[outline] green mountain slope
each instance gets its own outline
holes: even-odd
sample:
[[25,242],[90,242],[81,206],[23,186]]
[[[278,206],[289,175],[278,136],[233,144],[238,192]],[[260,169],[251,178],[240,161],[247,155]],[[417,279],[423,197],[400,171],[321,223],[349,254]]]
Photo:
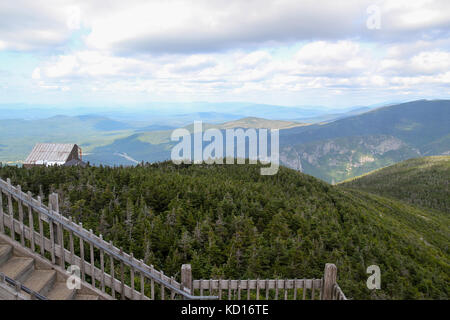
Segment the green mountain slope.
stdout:
[[397,164],[371,172],[362,176],[352,179],[341,184],[342,186],[365,191],[376,194],[401,200],[418,206],[440,210],[450,214],[450,156],[433,156],[407,160]]
[[[315,178],[284,167],[275,176],[261,176],[258,165],[176,165],[166,162],[157,164],[133,167],[89,167],[85,169],[72,167],[34,168],[30,170],[13,167],[0,167],[0,177],[8,178],[35,194],[54,191],[59,193],[62,213],[72,217],[119,246],[170,274],[178,277],[181,263],[192,263],[194,278],[303,278],[321,278],[325,262],[334,262],[338,268],[338,281],[347,296],[356,299],[449,299],[450,263],[448,245],[450,241],[450,217],[445,213],[420,209],[402,202],[339,186],[332,186]],[[371,291],[366,288],[366,268],[373,264],[380,266],[382,290]]]
[[334,181],[338,182],[413,157],[450,154],[450,100],[420,100],[381,108],[359,115],[354,116],[321,125],[314,125],[289,129],[280,132],[280,152],[282,162],[286,165],[330,182]]

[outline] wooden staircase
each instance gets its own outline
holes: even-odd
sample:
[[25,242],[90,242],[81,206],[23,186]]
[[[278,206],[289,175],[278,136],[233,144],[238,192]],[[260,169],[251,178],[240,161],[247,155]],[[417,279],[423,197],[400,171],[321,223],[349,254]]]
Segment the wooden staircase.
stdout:
[[[29,252],[25,249],[20,248],[4,238],[0,238],[0,273],[16,281],[36,293],[50,300],[96,300],[105,299],[105,297],[86,287],[86,285],[82,286],[80,290],[74,289],[69,289],[66,282],[69,275],[62,272],[58,268]],[[26,299],[32,299],[31,295],[21,291],[21,296]]]

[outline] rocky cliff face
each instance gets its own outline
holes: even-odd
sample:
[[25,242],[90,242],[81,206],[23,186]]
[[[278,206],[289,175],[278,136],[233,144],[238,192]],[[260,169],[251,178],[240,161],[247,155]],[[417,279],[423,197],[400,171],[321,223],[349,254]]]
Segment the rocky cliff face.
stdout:
[[408,158],[420,156],[420,152],[406,143],[396,137],[385,135],[373,135],[371,136],[362,136],[346,138],[339,138],[292,146],[283,147],[280,151],[280,159],[281,163],[291,168],[320,177],[325,180],[330,182],[334,181],[338,182],[374,169],[388,165]]

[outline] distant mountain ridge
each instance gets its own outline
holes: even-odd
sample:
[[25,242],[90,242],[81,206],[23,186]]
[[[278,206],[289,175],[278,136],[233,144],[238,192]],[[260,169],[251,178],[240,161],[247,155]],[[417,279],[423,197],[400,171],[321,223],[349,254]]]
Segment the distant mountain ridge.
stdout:
[[[278,120],[288,115],[281,113],[284,107],[253,105],[249,104],[248,114],[260,106],[263,110],[273,107],[274,113],[278,112],[279,119],[275,120],[260,117],[231,114],[238,109],[238,103],[222,104],[215,104],[216,109],[206,112],[177,114],[168,122],[158,116],[136,120],[110,118],[100,114],[87,113],[83,115],[73,116],[62,115],[40,120],[0,120],[0,161],[18,163],[26,157],[36,142],[77,143],[82,147],[85,160],[94,164],[117,165],[135,165],[135,161],[131,161],[119,155],[127,154],[132,160],[149,162],[170,160],[170,152],[175,143],[170,140],[170,133],[176,128],[183,127],[191,129],[193,120],[202,120],[204,129],[215,127],[221,130],[229,128],[280,128],[280,163],[329,182],[338,182],[411,158],[433,155],[450,155],[450,100],[421,100],[411,102],[370,109],[367,113],[365,107],[351,108],[340,114],[329,114],[330,119],[324,122],[307,124],[294,120]],[[227,113],[216,112],[220,108]],[[293,112],[300,109],[287,108]],[[335,120],[331,119],[336,116],[343,117]]]
[[[104,106],[61,106],[17,104],[0,104],[0,119],[26,119],[31,120],[51,118],[56,113],[67,116],[77,116],[85,114],[93,114],[121,121],[139,121],[143,120],[162,123],[167,124],[172,120],[176,121],[186,119],[191,122],[195,120],[202,120],[217,123],[248,117],[266,118],[272,120],[284,120],[291,121],[295,119],[311,118],[329,114],[347,113],[362,107],[360,106],[341,108],[329,108],[321,106],[288,106],[243,102],[152,102],[123,106],[118,105]],[[366,107],[373,109],[376,105]]]
[[328,123],[288,129],[280,132],[281,156],[282,162],[286,165],[330,182],[337,182],[410,158],[428,155],[450,154],[450,100],[421,100],[377,109],[362,114],[341,119]]

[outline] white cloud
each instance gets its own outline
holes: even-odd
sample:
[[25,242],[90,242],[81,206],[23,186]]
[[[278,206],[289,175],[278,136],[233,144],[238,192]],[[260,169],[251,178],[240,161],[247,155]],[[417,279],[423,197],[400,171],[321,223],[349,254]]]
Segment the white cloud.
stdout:
[[[37,56],[38,63],[25,72],[36,87],[49,90],[66,91],[78,90],[100,93],[140,92],[153,95],[202,95],[224,97],[251,93],[261,100],[263,95],[306,92],[311,89],[321,97],[335,93],[343,96],[366,90],[399,90],[403,92],[417,92],[433,86],[436,92],[448,85],[450,69],[450,0],[387,1],[359,0],[338,1],[332,0],[301,1],[291,0],[151,0],[120,0],[102,1],[50,0],[43,2],[28,0],[16,0],[0,2],[0,50],[34,51],[41,50]],[[373,4],[379,6],[382,20],[381,30],[370,30],[365,26],[368,15],[366,9]]]
[[450,52],[438,51],[433,51],[431,52],[422,52],[411,58],[410,63],[411,69],[412,69],[419,73],[428,74],[434,74],[442,72],[440,71],[445,71],[450,69]]
[[352,41],[340,41],[334,42],[318,41],[305,44],[292,54],[283,57],[274,52],[259,50],[246,53],[239,51],[228,53],[218,53],[187,55],[124,57],[118,57],[110,53],[91,50],[82,50],[69,55],[63,55],[39,66],[33,74],[33,78],[59,83],[78,83],[98,91],[133,92],[164,92],[226,95],[247,92],[269,92],[278,90],[299,91],[310,89],[337,90],[341,93],[364,89],[394,88],[413,89],[422,85],[443,85],[449,82],[446,73],[450,72],[450,52],[441,50],[425,51],[418,51],[415,55],[403,57],[397,54],[395,59],[391,58],[392,48],[386,47],[374,51],[368,46]]
[[446,0],[391,1],[387,0],[375,2],[379,6],[383,23],[380,30],[370,30],[366,28],[367,8],[374,4],[373,0],[349,0],[345,1],[325,0],[307,1],[285,0],[156,0],[149,1],[141,0],[118,1],[60,0],[35,1],[31,0],[0,1],[0,39],[3,49],[28,50],[43,48],[53,48],[64,43],[70,37],[71,32],[84,26],[91,31],[86,40],[91,49],[105,49],[127,54],[142,53],[199,53],[241,48],[254,48],[258,46],[302,41],[358,39],[378,41],[407,41],[412,38],[437,38],[448,33],[450,22],[450,2]]
[[406,0],[398,0],[394,1],[383,1],[382,9],[386,14],[386,19],[388,19],[389,27],[390,27],[396,30],[401,30],[405,31],[410,30],[423,30],[427,28],[445,27],[449,27],[449,19],[450,5],[449,1],[421,0],[410,1]]
[[0,46],[0,50],[10,50],[27,51],[39,49],[49,49],[62,44],[70,37],[71,31],[67,22],[72,16],[73,24],[73,11],[69,10],[73,1],[65,0],[50,0],[42,1],[20,0],[12,1],[0,1],[0,42],[4,44]]
[[370,65],[369,62],[371,58],[370,52],[362,48],[360,44],[352,41],[345,41],[331,42],[320,41],[309,43],[302,47],[295,55],[296,63],[296,72],[301,75],[310,76],[342,76],[354,74],[356,72],[365,72]]
[[366,21],[369,16],[365,10],[375,2],[368,0],[327,1],[263,0],[242,1],[238,0],[219,1],[201,0],[183,1],[132,1],[130,6],[128,1],[123,7],[118,6],[97,16],[93,15],[91,20],[92,32],[87,38],[88,44],[94,48],[109,49],[122,53],[145,52],[176,52],[180,53],[209,52],[239,47],[246,48],[273,43],[283,43],[306,40],[329,40],[358,38],[366,40],[383,41],[407,41],[411,36],[420,37],[435,37],[442,34],[442,28],[448,36],[448,28],[450,24],[450,4],[447,0],[405,1],[378,1],[383,22],[382,29],[373,31],[366,28]]
[[[128,1],[122,8],[105,12],[100,16],[92,17],[92,32],[87,38],[87,42],[92,48],[109,49],[124,53],[143,52],[172,52],[185,53],[214,51],[238,47],[246,47],[271,41],[280,42],[296,40],[307,37],[331,37],[351,31],[350,21],[345,21],[344,15],[357,15],[363,5],[360,1],[352,0],[338,6],[333,2],[328,2],[323,6],[318,6],[311,2],[254,0],[246,1],[229,0],[229,1],[186,0],[184,1],[133,1],[131,6]],[[339,27],[334,29],[325,27],[325,22],[334,21]]]

